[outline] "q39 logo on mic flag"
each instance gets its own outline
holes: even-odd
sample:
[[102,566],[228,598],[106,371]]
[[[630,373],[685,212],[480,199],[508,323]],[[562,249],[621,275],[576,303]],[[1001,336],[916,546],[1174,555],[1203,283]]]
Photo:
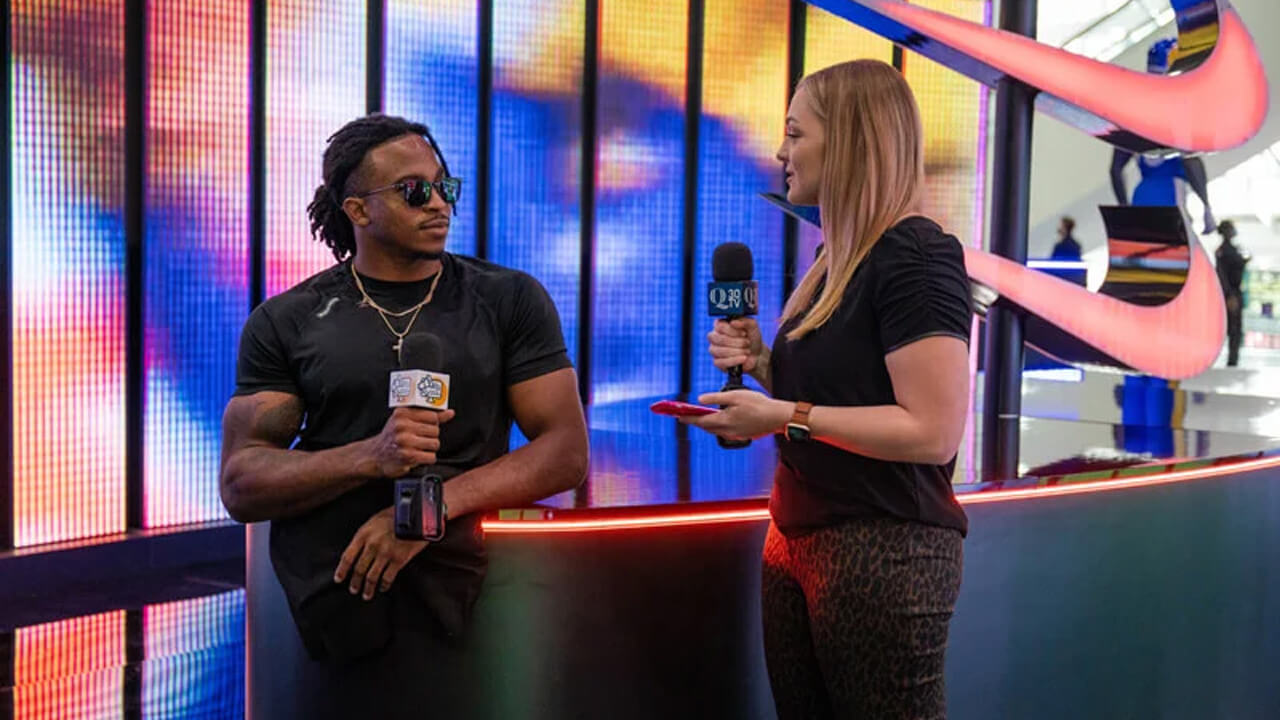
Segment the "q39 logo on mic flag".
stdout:
[[417,407],[443,411],[448,409],[450,378],[448,374],[419,370],[401,370],[392,372],[390,378],[389,407]]
[[753,315],[758,314],[758,296],[757,285],[756,281],[716,282],[708,282],[708,306],[710,315],[727,317]]

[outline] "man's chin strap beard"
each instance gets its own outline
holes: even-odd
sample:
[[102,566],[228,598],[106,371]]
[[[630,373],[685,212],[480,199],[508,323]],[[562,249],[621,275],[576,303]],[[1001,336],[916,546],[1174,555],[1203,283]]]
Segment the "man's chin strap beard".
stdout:
[[[372,247],[366,248],[371,252],[376,252],[382,254],[397,264],[420,262],[421,261],[432,262],[441,260],[444,254],[444,249],[435,252],[412,249],[404,245],[376,238],[371,238]],[[352,253],[353,260],[357,253]]]

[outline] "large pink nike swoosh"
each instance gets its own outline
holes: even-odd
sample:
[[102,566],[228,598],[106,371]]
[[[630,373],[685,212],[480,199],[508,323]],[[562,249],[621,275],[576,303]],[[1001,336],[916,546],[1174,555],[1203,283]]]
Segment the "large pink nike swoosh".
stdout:
[[[1164,76],[1128,70],[1052,47],[1028,38],[894,0],[806,0],[810,3],[859,24],[889,20],[902,26],[889,37],[988,85],[1000,76],[1010,76],[1051,96],[1038,99],[1036,106],[1106,140],[1138,150],[1165,148],[1189,152],[1211,152],[1238,146],[1253,137],[1265,121],[1269,101],[1267,80],[1254,43],[1235,10],[1224,0],[1218,0],[1218,41],[1211,54],[1197,67],[1180,75]],[[1129,144],[1109,135],[1118,127],[1149,142]],[[1116,127],[1096,127],[1098,117]]]
[[[974,247],[963,246],[967,273],[972,281],[986,286],[1011,303],[1137,371],[1170,379],[1190,378],[1209,368],[1218,356],[1225,336],[1225,302],[1216,273],[1200,242],[1188,234],[1184,225],[1181,230],[1187,238],[1190,258],[1186,279],[1177,296],[1159,306],[1139,306],[1111,296],[1091,292],[1086,288]],[[778,193],[761,193],[761,197],[801,221],[821,227],[816,207],[794,206]],[[1115,239],[1107,242],[1115,248]]]
[[1225,303],[1216,273],[1200,243],[1191,237],[1190,264],[1185,284],[1174,300],[1160,306],[1140,306],[1089,291],[1085,288],[978,249],[964,246],[966,269],[971,279],[995,290],[1000,296],[1138,371],[1170,379],[1190,378],[1210,367],[1219,354],[1225,333]]

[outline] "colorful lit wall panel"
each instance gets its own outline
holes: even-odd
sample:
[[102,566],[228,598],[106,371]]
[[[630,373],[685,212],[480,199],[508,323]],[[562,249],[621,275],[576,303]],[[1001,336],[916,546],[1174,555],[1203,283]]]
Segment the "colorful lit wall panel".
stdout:
[[93,2],[15,2],[11,4],[13,115],[12,197],[6,199],[14,220],[12,241],[13,389],[4,389],[14,414],[14,542],[22,546],[120,531],[125,527],[124,434],[125,317],[124,166],[124,3],[119,0]]
[[771,343],[781,311],[783,264],[783,216],[757,196],[762,190],[782,191],[782,165],[774,158],[783,135],[787,98],[788,1],[784,0],[706,0],[702,84],[702,112],[699,129],[697,235],[692,336],[694,392],[718,390],[727,376],[708,359],[706,335],[712,328],[704,289],[711,278],[711,258],[716,246],[729,241],[745,242],[751,249],[760,293],[759,321],[765,338]]
[[682,271],[682,227],[686,78],[687,3],[682,0],[601,0],[600,5],[600,38],[597,125],[595,253],[594,257],[591,379],[593,400],[598,403],[675,393],[679,384]]
[[729,450],[722,449],[713,435],[700,431],[690,431],[689,439],[690,500],[696,502],[727,500],[767,496],[771,490],[777,459],[777,441],[771,437],[757,439],[747,449]]
[[248,306],[249,221],[248,190],[251,8],[241,2],[151,1],[148,22],[148,56],[147,177],[145,259],[145,525],[156,526],[225,518],[218,493],[221,412],[233,390],[237,341]]
[[274,0],[268,4],[267,71],[267,182],[266,293],[270,297],[336,262],[325,244],[312,240],[306,208],[322,178],[322,158],[328,137],[350,120],[365,114],[366,1],[360,0],[333,0],[324,4],[299,0]]
[[244,660],[245,590],[238,590],[218,595],[146,607],[143,612],[145,660],[142,669],[142,719],[147,720],[196,717],[205,718],[242,718],[245,705]]
[[673,427],[674,419],[647,412],[648,399],[632,402],[619,402],[593,407],[590,414],[591,476],[587,486],[588,502],[598,506],[625,506],[672,503],[679,498],[680,472],[677,439]]
[[[925,140],[926,175],[925,212],[965,244],[979,244],[982,233],[986,115],[986,90],[976,82],[924,57],[907,51],[904,55],[904,72],[920,107]],[[912,4],[943,12],[974,22],[989,21],[989,0],[913,0]]]
[[[575,359],[580,332],[590,332],[593,345],[592,383],[597,404],[675,393],[679,372],[685,136],[686,3],[601,0],[593,326],[578,328],[578,278],[583,2],[495,0],[490,258],[530,272],[548,288],[560,312],[570,353]],[[14,111],[13,259],[15,472],[14,529],[19,546],[124,530],[123,3],[110,1],[59,4],[12,3]],[[195,6],[184,0],[149,6],[145,270],[145,524],[162,525],[223,517],[216,493],[218,419],[232,383],[235,342],[247,303],[249,9],[230,3]],[[705,358],[706,314],[702,295],[713,247],[727,240],[747,240],[754,252],[767,337],[780,308],[781,220],[755,193],[780,188],[775,153],[785,106],[786,6],[785,0],[707,0],[700,128],[693,345],[694,391],[716,388],[723,377]],[[328,248],[311,239],[305,210],[319,178],[327,135],[364,111],[366,3],[317,4],[293,1],[268,4],[267,291],[277,293],[334,262]],[[462,254],[474,251],[477,32],[475,3],[390,1],[387,12],[386,109],[431,124],[465,187],[449,248]],[[924,115],[929,176],[927,211],[968,244],[981,230],[984,94],[976,85],[908,51],[905,68]],[[891,45],[820,10],[807,8],[806,71],[854,57],[892,58]],[[915,3],[979,21],[990,13],[986,0],[919,0]],[[802,229],[799,266],[806,268],[818,236]],[[74,406],[59,377],[77,377]]]
[[488,258],[496,263],[528,272],[545,286],[557,307],[570,357],[577,361],[581,215],[581,94],[585,12],[581,0],[497,0],[494,5],[494,57],[491,214]]
[[[920,107],[925,138],[926,176],[924,211],[968,245],[982,236],[983,202],[986,119],[986,91],[976,83],[908,50],[903,52],[905,74]],[[827,12],[810,6],[806,18],[805,73],[809,73],[836,63],[867,57],[892,62],[892,43]],[[912,4],[979,22],[990,22],[990,0],[912,0]],[[808,224],[801,224],[797,249],[798,272],[809,268],[822,233]]]
[[[426,124],[430,128],[453,174],[463,179],[462,195],[448,237],[447,246],[450,252],[469,255],[475,252],[477,100],[478,56],[477,11],[475,0],[388,0],[386,4],[386,54],[384,67],[386,112]],[[540,11],[526,9],[532,15]]]
[[123,718],[125,647],[125,612],[117,611],[17,629],[14,640],[14,664],[13,717],[17,720],[52,720],[56,718]]
[[806,5],[804,61],[804,73],[809,74],[826,67],[851,60],[867,58],[879,59],[887,63],[892,62],[893,46],[891,42],[842,18],[814,6]]

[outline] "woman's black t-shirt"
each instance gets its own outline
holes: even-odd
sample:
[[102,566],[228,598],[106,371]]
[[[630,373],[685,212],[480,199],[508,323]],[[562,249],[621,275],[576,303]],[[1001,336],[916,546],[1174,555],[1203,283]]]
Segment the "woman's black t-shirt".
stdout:
[[[909,217],[887,231],[857,268],[837,310],[826,324],[794,342],[784,336],[797,322],[783,324],[773,344],[771,366],[773,397],[807,402],[820,406],[875,406],[896,404],[885,355],[917,340],[934,335],[954,336],[968,342],[971,327],[972,307],[961,244],[928,218]],[[951,489],[955,458],[944,465],[891,462],[858,455],[818,441],[796,443],[779,438],[780,460],[769,508],[776,524],[784,534],[798,534],[856,517],[894,517],[967,532],[967,520]]]

